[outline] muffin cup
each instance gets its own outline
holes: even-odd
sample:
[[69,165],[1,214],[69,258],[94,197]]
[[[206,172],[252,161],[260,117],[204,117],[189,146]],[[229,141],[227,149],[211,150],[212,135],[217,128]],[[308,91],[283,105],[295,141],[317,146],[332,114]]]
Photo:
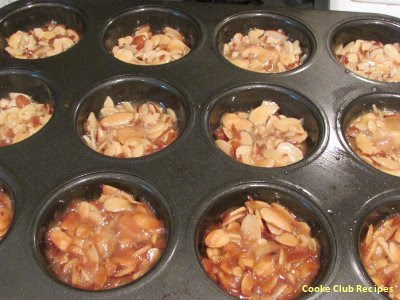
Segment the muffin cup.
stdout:
[[55,214],[63,212],[72,199],[82,199],[89,200],[98,199],[101,193],[101,184],[107,184],[122,190],[133,195],[136,199],[144,201],[153,209],[156,217],[164,221],[166,230],[166,246],[158,262],[148,271],[141,277],[136,280],[111,290],[91,291],[89,292],[108,293],[112,293],[113,290],[127,288],[131,286],[133,288],[152,280],[157,273],[167,261],[173,249],[173,242],[175,233],[174,222],[171,211],[166,199],[160,191],[151,184],[139,178],[126,173],[106,172],[98,172],[81,176],[65,184],[52,193],[40,208],[34,221],[33,227],[33,248],[35,256],[43,271],[47,273],[52,279],[58,279],[49,268],[47,259],[45,253],[45,238],[47,230],[54,220]]

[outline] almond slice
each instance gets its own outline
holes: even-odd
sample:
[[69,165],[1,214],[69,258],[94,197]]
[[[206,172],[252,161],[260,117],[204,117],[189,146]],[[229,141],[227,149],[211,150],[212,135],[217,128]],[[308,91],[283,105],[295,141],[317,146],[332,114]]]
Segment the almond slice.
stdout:
[[377,237],[377,241],[378,243],[382,248],[385,253],[389,258],[392,262],[396,262],[397,260],[397,258],[393,255],[389,249],[389,247],[387,243],[383,237]]
[[260,210],[260,213],[262,217],[267,223],[271,223],[271,224],[288,232],[293,232],[294,228],[293,227],[288,220],[271,208],[265,207]]
[[216,139],[215,143],[220,150],[221,150],[226,154],[230,156],[231,154],[232,149],[232,145],[229,143],[223,140],[219,140],[221,139],[217,140]]
[[393,257],[395,261],[395,262],[400,263],[400,245],[394,242],[389,242],[389,250]]
[[285,218],[290,222],[292,223],[296,223],[297,222],[290,212],[288,212],[288,210],[281,205],[277,203],[272,203],[271,206],[272,210],[273,209]]
[[261,230],[260,225],[256,216],[252,215],[248,214],[250,215],[246,215],[242,221],[241,226],[241,232],[244,237],[250,239],[254,239],[256,240],[261,239]]
[[297,246],[299,241],[298,240],[296,236],[290,233],[283,233],[280,235],[275,237],[275,240],[281,244],[291,247],[295,247]]
[[311,229],[307,223],[303,222],[297,222],[297,232],[300,234],[306,235],[310,235]]
[[130,123],[134,118],[134,114],[129,112],[119,112],[106,117],[100,121],[101,124],[106,127],[114,127],[126,125]]
[[208,233],[205,239],[205,243],[208,247],[213,248],[219,248],[223,247],[229,243],[229,235],[222,229],[217,229]]
[[281,235],[283,232],[283,230],[271,224],[267,224],[267,226],[270,232],[275,235]]
[[54,227],[56,228],[51,229],[49,233],[50,240],[53,242],[56,247],[62,251],[66,251],[71,243],[72,243],[72,238],[62,231],[59,227]]
[[245,273],[242,279],[241,286],[241,290],[244,295],[249,296],[251,295],[251,292],[255,282],[251,274],[252,273],[246,272],[248,273]]
[[116,197],[108,197],[104,202],[104,209],[110,212],[119,212],[130,209],[131,208],[131,204],[126,200],[122,198]]
[[120,197],[125,199],[132,203],[141,204],[140,202],[134,200],[133,196],[121,190],[109,185],[103,184],[101,188],[102,188],[102,193],[108,195]]
[[397,229],[395,233],[394,238],[396,242],[400,243],[400,228],[398,229]]
[[93,242],[89,241],[88,241],[84,244],[83,248],[83,252],[84,251],[88,260],[96,264],[100,263],[99,262],[99,255],[97,251],[96,247]]
[[155,231],[160,228],[162,227],[162,222],[157,219],[154,217],[147,214],[139,213],[138,213],[132,216],[132,223],[141,228],[147,230],[151,231]]
[[113,274],[113,277],[122,277],[133,273],[137,268],[137,264],[131,264],[133,265],[128,265],[123,268],[122,270],[118,271]]
[[257,262],[254,268],[254,271],[257,276],[266,277],[267,277],[273,274],[274,270],[274,261],[272,257],[271,256],[267,256],[265,257],[264,257]]
[[253,124],[258,125],[265,124],[269,117],[271,113],[271,110],[269,106],[266,105],[262,105],[252,110],[249,116],[249,119]]

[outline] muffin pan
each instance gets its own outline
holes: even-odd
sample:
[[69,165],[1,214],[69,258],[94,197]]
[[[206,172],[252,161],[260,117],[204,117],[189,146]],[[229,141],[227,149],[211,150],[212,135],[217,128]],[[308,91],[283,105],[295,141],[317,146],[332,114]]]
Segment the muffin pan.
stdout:
[[[0,148],[0,183],[10,192],[15,210],[14,220],[6,236],[0,243],[0,299],[50,298],[55,299],[233,299],[209,279],[199,263],[199,235],[208,221],[219,212],[244,200],[246,195],[253,194],[268,202],[277,201],[308,221],[322,245],[322,267],[314,286],[331,287],[331,292],[303,293],[303,299],[385,299],[382,295],[357,291],[357,287],[373,287],[360,262],[358,246],[368,224],[378,222],[381,217],[399,212],[399,178],[376,170],[360,160],[350,148],[344,136],[345,128],[352,116],[376,103],[397,109],[400,92],[400,83],[386,83],[367,80],[349,72],[336,60],[332,52],[336,44],[357,38],[376,39],[386,42],[400,41],[400,20],[387,16],[356,13],[226,5],[140,1],[73,0],[69,1],[16,2],[0,9],[0,95],[7,95],[10,91],[30,94],[36,101],[53,104],[54,114],[48,124],[35,135],[17,144]],[[76,195],[94,195],[100,183],[108,183],[142,195],[154,208],[157,216],[166,223],[168,239],[165,251],[154,268],[138,280],[113,290],[103,291],[85,291],[69,287],[58,280],[48,271],[43,255],[41,239],[44,227],[55,211]],[[240,109],[248,110],[259,105],[263,99],[276,101],[284,113],[304,120],[304,126],[309,132],[309,152],[303,160],[290,166],[270,169],[244,165],[228,157],[214,145],[212,133],[224,112]],[[100,108],[108,94],[116,101],[155,101],[176,110],[180,135],[172,144],[155,154],[133,159],[122,159],[104,156],[91,150],[81,139],[83,123],[89,112]],[[237,68],[225,60],[220,53],[221,47],[236,32],[244,33],[256,26],[262,28],[283,29],[290,38],[299,39],[307,55],[306,61],[299,68],[278,74],[261,74]],[[136,66],[119,61],[110,54],[110,48],[118,37],[147,22],[156,28],[170,25],[184,34],[191,48],[190,54],[169,64],[155,66]],[[52,20],[67,24],[81,35],[79,43],[62,54],[39,60],[23,60],[11,58],[4,50],[6,37],[16,30],[45,25]]]

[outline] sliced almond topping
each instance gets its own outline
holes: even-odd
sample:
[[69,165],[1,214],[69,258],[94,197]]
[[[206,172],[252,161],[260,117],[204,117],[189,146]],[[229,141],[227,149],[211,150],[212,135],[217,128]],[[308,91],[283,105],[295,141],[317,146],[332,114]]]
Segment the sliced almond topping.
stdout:
[[279,144],[276,150],[281,153],[286,154],[289,159],[290,163],[294,163],[303,159],[303,154],[301,150],[297,147],[290,143],[286,142],[283,142]]
[[133,265],[128,265],[123,268],[119,271],[115,272],[113,275],[113,277],[122,277],[133,273],[137,268],[137,264],[131,264]]
[[62,251],[66,251],[71,243],[72,243],[72,238],[62,231],[59,227],[54,227],[49,233],[50,238],[56,247]]
[[220,229],[216,229],[207,234],[206,238],[205,239],[205,243],[208,247],[213,248],[219,248],[223,247],[229,243],[229,236],[224,230]]
[[243,163],[260,167],[279,167],[294,163],[300,160],[304,157],[303,151],[306,149],[305,144],[308,135],[302,126],[302,121],[298,119],[287,117],[283,115],[276,115],[279,108],[275,102],[269,101],[263,101],[261,105],[248,113],[243,112],[229,113],[223,114],[221,120],[221,127],[215,131],[216,141],[217,146],[224,151],[227,155],[232,156]]
[[75,235],[78,237],[82,239],[85,239],[89,237],[91,233],[90,227],[84,224],[81,224],[75,231]]
[[246,208],[242,206],[243,207],[240,207],[236,209],[229,213],[230,216],[232,216],[236,215],[241,214],[246,211]]
[[281,244],[292,247],[296,247],[298,244],[298,240],[296,236],[290,233],[283,233],[280,235],[275,237],[275,240]]
[[147,214],[138,213],[138,214],[133,215],[132,220],[132,222],[141,228],[152,231],[156,231],[158,229],[162,226],[162,223],[157,219]]
[[383,157],[375,156],[371,156],[372,160],[377,163],[383,167],[388,169],[391,170],[397,170],[400,168],[398,162],[392,159],[387,158]]
[[103,186],[102,184],[102,192],[106,195],[110,195],[120,197],[132,203],[141,203],[134,200],[133,196],[121,190],[116,188],[109,185],[104,184]]
[[229,143],[223,140],[216,140],[215,142],[218,148],[220,149],[226,154],[230,156],[231,154],[232,149],[232,145]]
[[160,259],[161,255],[161,251],[157,248],[152,248],[147,251],[147,253],[148,259],[150,263],[154,263],[158,261]]
[[254,281],[251,274],[249,273],[245,273],[242,279],[241,286],[241,290],[244,295],[250,296],[251,294],[251,292],[255,282]]
[[134,118],[134,114],[133,113],[125,112],[119,112],[121,113],[116,113],[112,115],[106,117],[100,121],[103,126],[108,127],[113,127],[126,125],[130,123]]
[[112,212],[118,212],[126,210],[131,208],[131,204],[126,200],[122,198],[114,197],[108,197],[104,202],[104,207],[107,211]]
[[387,243],[383,237],[377,237],[377,239],[376,239],[378,243],[382,248],[383,250],[392,262],[396,262],[397,261],[396,257],[392,254]]
[[190,49],[184,42],[184,36],[176,30],[170,27],[165,27],[163,33],[153,34],[150,30],[150,26],[144,27],[149,29],[148,31],[144,31],[140,28],[134,32],[132,36],[129,35],[118,39],[118,44],[112,48],[113,55],[117,58],[128,63],[142,65],[156,65],[165,63],[179,59],[188,53],[189,53]]
[[400,228],[398,229],[397,229],[395,233],[394,238],[396,242],[400,243]]
[[251,133],[250,133],[246,131],[241,131],[240,134],[240,143],[243,145],[249,145],[249,146],[253,145],[253,139]]
[[291,213],[289,213],[287,209],[286,209],[281,205],[277,203],[272,203],[271,206],[272,210],[273,209],[285,218],[290,222],[296,224],[297,222],[294,217],[293,217]]
[[256,216],[248,214],[242,221],[241,226],[241,232],[243,236],[249,239],[254,239],[256,240],[261,239],[261,229],[260,225]]
[[270,232],[275,235],[279,235],[282,234],[283,230],[275,226],[270,223],[268,224],[267,225],[267,226]]
[[262,217],[267,223],[271,223],[271,224],[288,232],[293,232],[294,229],[289,220],[281,215],[271,208],[269,208],[265,207],[260,210],[260,213]]
[[133,253],[133,256],[136,257],[140,256],[145,253],[149,251],[147,250],[150,250],[152,246],[151,244],[148,244],[143,247],[137,250]]
[[284,264],[286,260],[285,253],[283,249],[284,248],[281,248],[279,254],[279,258],[278,262],[281,266],[282,265]]
[[303,222],[297,222],[297,231],[299,234],[308,235],[310,234],[311,230],[307,223]]
[[257,262],[254,268],[255,274],[258,276],[267,277],[273,274],[274,270],[274,261],[272,257],[270,256],[266,256]]
[[78,212],[81,218],[83,219],[88,218],[89,214],[89,203],[85,201],[83,201],[79,203],[78,208]]
[[99,263],[99,255],[97,251],[96,247],[93,242],[89,241],[85,243],[83,247],[83,251],[84,251],[88,260],[97,264]]
[[396,243],[392,242],[390,242],[389,245],[389,250],[392,255],[395,262],[400,263],[400,245]]
[[249,116],[249,120],[256,125],[260,125],[266,123],[271,113],[271,110],[269,106],[265,105],[262,105],[252,110]]
[[[110,282],[116,287],[138,278],[148,271],[160,257],[165,245],[164,227],[163,222],[157,219],[151,209],[146,204],[138,205],[133,205],[126,199],[118,196],[123,192],[112,187],[104,187],[109,194],[102,193],[99,198],[88,201],[78,202],[78,199],[72,200],[63,214],[57,214],[54,222],[61,225],[50,228],[47,235],[49,240],[46,244],[46,256],[56,275],[67,283],[78,288],[102,290],[108,289]],[[132,210],[122,210],[120,204],[130,206]],[[67,231],[63,231],[64,226]]]
[[226,218],[225,218],[223,222],[223,226],[227,225],[232,222],[237,221],[239,220],[245,216],[245,215],[244,211],[243,213],[239,213],[231,215],[230,215]]
[[260,209],[264,207],[270,207],[268,208],[272,207],[267,203],[262,201],[256,200],[254,200],[255,205],[256,204],[258,209]]

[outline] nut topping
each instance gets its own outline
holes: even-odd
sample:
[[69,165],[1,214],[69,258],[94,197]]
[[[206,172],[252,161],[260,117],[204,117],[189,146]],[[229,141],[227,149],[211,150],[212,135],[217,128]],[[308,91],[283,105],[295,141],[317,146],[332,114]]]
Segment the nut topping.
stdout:
[[137,279],[145,273],[158,261],[165,246],[165,228],[163,222],[157,219],[150,207],[145,203],[134,200],[133,196],[112,186],[103,185],[100,198],[89,202],[78,199],[72,201],[63,213],[58,215],[47,231],[45,253],[51,269],[59,279],[68,284],[81,289],[96,290],[112,289]]
[[[302,50],[299,41],[290,41],[285,33],[281,29],[277,30],[263,30],[256,28],[249,31],[244,37],[241,33],[236,33],[229,43],[224,44],[223,50],[223,54],[225,58],[238,67],[257,72],[268,73],[274,73],[287,71],[295,68],[299,66],[304,62],[306,55],[302,55]],[[267,110],[263,106],[260,110]],[[263,111],[262,115],[266,115]]]
[[337,58],[346,68],[359,75],[374,80],[392,82],[400,82],[400,43],[388,44],[383,44],[378,41],[355,40],[351,42],[346,45],[340,44],[335,48],[335,54]]
[[392,299],[400,299],[400,278],[399,274],[400,266],[400,244],[398,240],[398,231],[400,227],[400,216],[395,215],[376,225],[369,225],[368,230],[364,238],[360,244],[360,256],[363,264],[367,272],[376,285],[382,288],[385,287],[389,290],[388,296]]
[[64,25],[52,22],[48,25],[41,28],[35,28],[27,32],[19,31],[15,32],[7,39],[8,45],[5,49],[11,56],[20,59],[33,59],[44,58],[56,55],[67,50],[77,43],[80,38],[77,32],[72,29],[66,29]]
[[30,96],[20,93],[9,93],[9,97],[0,99],[0,147],[17,143],[29,137],[38,131],[48,122],[52,115],[53,111],[52,107],[48,104],[43,104],[35,102]]
[[7,232],[11,224],[13,217],[14,214],[12,204],[9,196],[4,192],[2,188],[0,188],[0,242]]
[[101,110],[98,119],[92,111],[88,117],[84,126],[85,134],[83,138],[87,145],[96,151],[109,156],[124,158],[140,157],[154,153],[166,147],[174,141],[178,137],[177,120],[175,112],[171,109],[166,109],[155,103],[151,102],[147,102],[142,104],[125,102],[115,105],[111,98],[107,97]]
[[384,109],[382,111],[373,104],[371,112],[366,112],[355,118],[351,123],[346,130],[346,135],[353,149],[365,162],[382,171],[393,175],[400,176],[400,115],[396,111]]
[[303,285],[311,285],[320,267],[319,253],[320,249],[318,241],[310,235],[310,229],[306,223],[298,221],[286,208],[275,203],[270,205],[262,201],[253,200],[250,196],[245,205],[237,209],[222,213],[218,223],[209,226],[204,235],[204,253],[202,259],[203,266],[209,276],[225,290],[232,295],[242,299],[294,299],[301,294]]
[[285,166],[300,161],[304,156],[306,149],[306,140],[308,135],[302,125],[302,121],[297,119],[278,114],[279,107],[275,102],[269,101],[263,101],[261,105],[248,113],[241,112],[231,113],[225,113],[221,118],[221,126],[214,133],[215,139],[215,144],[226,154],[246,164],[262,167],[274,167]]
[[189,53],[190,49],[184,42],[184,36],[176,30],[170,27],[164,27],[163,33],[153,34],[149,25],[144,25],[136,30],[133,35],[122,37],[118,39],[118,45],[114,46],[112,50],[114,57],[127,63],[139,65],[157,65],[171,62],[181,58]]

